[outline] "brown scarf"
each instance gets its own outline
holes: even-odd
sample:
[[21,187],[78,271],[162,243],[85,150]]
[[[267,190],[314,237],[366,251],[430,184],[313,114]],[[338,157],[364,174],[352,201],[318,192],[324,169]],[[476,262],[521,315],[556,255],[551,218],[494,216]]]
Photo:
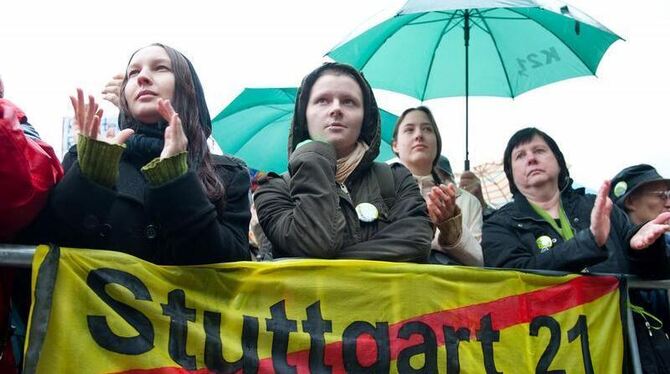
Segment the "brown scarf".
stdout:
[[337,159],[337,164],[336,181],[339,183],[344,183],[349,176],[356,168],[358,166],[369,147],[368,145],[361,141],[358,141],[355,149],[348,155],[342,158]]

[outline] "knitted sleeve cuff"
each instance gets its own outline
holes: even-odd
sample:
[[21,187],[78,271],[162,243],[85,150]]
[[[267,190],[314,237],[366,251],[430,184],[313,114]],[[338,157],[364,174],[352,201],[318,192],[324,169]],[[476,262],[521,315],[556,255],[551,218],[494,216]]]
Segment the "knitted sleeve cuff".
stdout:
[[440,231],[438,235],[438,242],[441,246],[446,247],[453,247],[460,241],[462,233],[462,215],[460,209],[457,205],[454,216],[437,225]]
[[151,185],[156,186],[164,184],[185,174],[188,170],[188,153],[185,151],[173,156],[165,159],[155,158],[141,169]]
[[91,180],[99,184],[110,188],[114,186],[118,177],[120,159],[125,148],[125,145],[112,144],[87,137],[79,133],[77,147],[78,160],[82,174]]

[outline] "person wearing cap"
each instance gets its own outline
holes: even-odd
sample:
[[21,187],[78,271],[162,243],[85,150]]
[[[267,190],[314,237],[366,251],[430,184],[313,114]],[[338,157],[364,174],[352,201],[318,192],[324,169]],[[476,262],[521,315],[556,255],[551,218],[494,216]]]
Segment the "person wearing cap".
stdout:
[[194,68],[184,55],[170,47],[160,44],[153,44],[135,51],[130,58],[120,90],[120,111],[125,115],[119,134],[109,142],[99,139],[99,129],[102,112],[91,95],[86,102],[81,88],[71,99],[75,115],[75,127],[79,134],[77,144],[70,149],[63,161],[66,174],[53,190],[47,208],[29,231],[33,240],[80,248],[103,249],[124,252],[157,264],[184,265],[249,260],[248,237],[250,211],[248,171],[242,162],[229,156],[211,155],[206,140],[211,133],[211,122],[201,85]]
[[646,277],[667,277],[668,268],[665,258],[665,245],[662,236],[670,227],[670,212],[662,213],[646,224],[639,226],[631,225],[623,211],[616,207],[608,197],[611,181],[604,181],[596,196],[584,194],[584,189],[573,189],[565,159],[557,144],[550,136],[536,128],[526,128],[516,132],[510,139],[506,147],[503,158],[504,168],[514,200],[501,208],[484,223],[483,236],[484,260],[487,266],[510,268],[552,270],[575,272],[601,272],[634,274]]
[[441,139],[438,127],[430,110],[424,106],[406,109],[397,120],[393,133],[392,147],[400,162],[410,170],[426,202],[432,223],[437,229],[432,242],[431,262],[475,266],[483,265],[482,251],[480,243],[482,224],[482,208],[478,200],[468,192],[456,187],[453,181],[453,175],[448,159],[441,155]]
[[[650,221],[663,212],[670,212],[670,179],[664,178],[658,173],[654,167],[646,164],[640,164],[625,168],[616,175],[612,180],[612,188],[610,196],[617,206],[625,211],[633,224],[639,225]],[[666,233],[666,242],[670,236]]]
[[341,259],[346,258],[412,262],[427,262],[433,232],[424,202],[414,181],[405,167],[374,162],[380,149],[381,131],[379,112],[372,90],[365,78],[353,66],[337,63],[327,63],[314,70],[305,77],[298,92],[289,137],[288,151],[289,155],[288,172],[280,176],[270,172],[267,179],[261,181],[254,198],[260,224],[272,246],[273,258],[296,257]]
[[[613,177],[611,182],[613,187],[610,192],[610,197],[618,207],[626,212],[631,222],[635,225],[641,225],[655,219],[659,214],[670,211],[670,179],[664,178],[659,174],[655,168],[647,164],[640,164],[627,167],[622,170]],[[629,293],[630,301],[633,305],[633,317],[635,324],[641,363],[645,373],[663,373],[662,366],[670,370],[670,344],[663,336],[653,339],[658,334],[668,334],[670,330],[670,312],[668,308],[668,291],[659,289],[631,289]],[[670,234],[666,233],[666,254],[669,249]],[[665,356],[666,362],[661,362],[663,356]]]

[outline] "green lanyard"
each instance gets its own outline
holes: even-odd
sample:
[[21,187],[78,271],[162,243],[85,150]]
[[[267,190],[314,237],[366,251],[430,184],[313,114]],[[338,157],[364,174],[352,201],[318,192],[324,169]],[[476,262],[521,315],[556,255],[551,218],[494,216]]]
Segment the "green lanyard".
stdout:
[[559,228],[555,220],[550,216],[548,212],[536,205],[532,203],[530,203],[531,206],[536,213],[553,227],[556,232],[566,241],[570,239],[574,236],[570,223],[564,210],[561,202],[559,208],[559,218],[561,227]]

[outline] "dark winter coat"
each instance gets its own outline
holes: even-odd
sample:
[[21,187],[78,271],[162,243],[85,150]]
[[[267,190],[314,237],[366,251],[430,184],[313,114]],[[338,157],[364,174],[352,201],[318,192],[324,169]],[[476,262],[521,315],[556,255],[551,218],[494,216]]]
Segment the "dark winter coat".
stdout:
[[[663,277],[668,273],[664,257],[665,245],[662,238],[648,248],[639,251],[630,249],[629,244],[630,240],[640,227],[631,224],[620,209],[614,207],[610,216],[611,224],[610,234],[604,247],[598,247],[590,228],[590,216],[595,200],[595,195],[584,195],[584,189],[575,190],[567,186],[561,194],[561,201],[575,235],[571,240],[566,241],[545,221],[534,211],[525,197],[520,193],[514,194],[514,201],[504,206],[484,222],[483,233],[484,266],[524,269],[537,269],[579,272],[585,269],[590,272],[635,274],[646,277]],[[554,244],[549,248],[541,251],[536,240],[542,236],[548,236]]]
[[74,146],[64,158],[65,176],[52,192],[47,208],[29,234],[33,241],[55,243],[62,246],[113,250],[127,253],[157,264],[183,265],[248,260],[248,226],[250,218],[250,207],[248,194],[250,183],[247,170],[241,162],[227,156],[212,156],[215,169],[225,188],[225,207],[221,212],[208,198],[203,186],[195,172],[190,171],[174,180],[159,186],[150,186],[140,171],[141,165],[124,155],[120,163],[119,177],[115,188],[107,188],[89,179],[82,174],[77,161],[76,150]]
[[[373,167],[374,160],[379,153],[381,134],[379,111],[371,88],[363,76],[350,66],[336,63],[328,63],[313,71],[302,82],[296,102],[288,143],[289,162],[288,171],[283,177],[272,173],[260,186],[254,197],[260,224],[273,248],[273,257],[354,258],[380,260],[425,262],[429,254],[433,231],[425,203],[411,174],[403,165],[392,165],[391,169],[394,196],[385,204],[380,182],[391,178],[380,178]],[[336,151],[332,145],[320,142],[313,142],[297,147],[300,143],[310,138],[307,123],[306,112],[312,87],[324,71],[335,69],[355,79],[363,94],[363,120],[358,140],[370,146],[359,163],[343,184],[337,183],[335,178],[337,167]],[[370,223],[359,220],[355,208],[362,203],[369,203],[375,206],[379,214],[379,218]]]
[[[407,169],[401,165],[391,165],[395,188],[395,202],[389,208],[385,205],[379,184],[379,179],[371,169],[372,161],[359,164],[356,174],[340,187],[335,181],[336,159],[334,148],[327,143],[313,142],[301,147],[291,155],[287,180],[276,175],[261,185],[255,196],[255,201],[260,223],[266,235],[272,244],[274,257],[347,258],[425,262],[429,252],[433,231],[427,215],[425,203],[419,192],[417,184]],[[365,202],[373,204],[379,212],[379,219],[368,223],[359,220],[354,207]]]

